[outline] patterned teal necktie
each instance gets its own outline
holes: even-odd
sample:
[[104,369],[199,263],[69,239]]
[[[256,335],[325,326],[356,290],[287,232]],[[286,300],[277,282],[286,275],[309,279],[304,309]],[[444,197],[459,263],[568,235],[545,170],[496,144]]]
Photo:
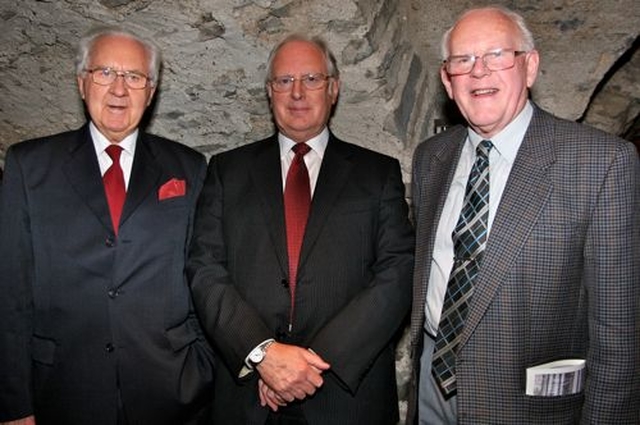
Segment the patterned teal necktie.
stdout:
[[473,290],[473,284],[479,270],[480,263],[487,239],[489,203],[489,152],[493,146],[490,140],[483,140],[476,149],[476,159],[469,176],[466,188],[464,204],[457,224],[452,234],[454,245],[454,263],[444,300],[443,311],[439,327],[432,363],[432,371],[445,397],[450,397],[455,393],[456,387],[455,365],[457,348],[467,315],[469,304]]

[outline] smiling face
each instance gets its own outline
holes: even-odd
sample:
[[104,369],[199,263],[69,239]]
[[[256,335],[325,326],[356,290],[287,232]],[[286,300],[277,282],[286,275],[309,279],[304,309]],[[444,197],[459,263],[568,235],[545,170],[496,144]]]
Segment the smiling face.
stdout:
[[[275,92],[268,83],[267,89],[275,122],[280,132],[297,143],[307,141],[321,132],[329,120],[331,110],[337,99],[339,90],[339,80],[331,77],[323,88],[315,90],[306,89],[300,80],[294,81],[292,89],[286,92]],[[313,74],[328,75],[327,62],[322,51],[315,45],[309,41],[294,40],[283,44],[276,53],[272,62],[272,77],[289,75],[297,79],[304,75]]]
[[[113,143],[118,143],[135,130],[140,122],[146,108],[151,102],[156,87],[150,83],[144,89],[129,89],[122,78],[118,77],[111,85],[104,86],[94,83],[90,73],[84,73],[77,78],[80,92],[92,121],[103,135]],[[97,39],[92,47],[87,64],[87,69],[94,69],[100,67],[108,67],[116,71],[134,71],[145,75],[149,75],[149,55],[142,44],[128,37],[119,35],[106,35]]]
[[[472,129],[485,138],[491,138],[507,126],[524,109],[528,96],[528,89],[533,85],[538,71],[539,59],[537,51],[532,50],[524,54],[516,56],[514,67],[498,71],[490,71],[483,64],[481,59],[477,60],[471,72],[465,75],[449,76],[442,67],[441,78],[448,95],[455,102]],[[480,56],[489,51],[501,48],[517,50],[521,50],[521,36],[516,25],[499,10],[477,10],[466,15],[455,25],[449,40],[449,55],[476,55]]]

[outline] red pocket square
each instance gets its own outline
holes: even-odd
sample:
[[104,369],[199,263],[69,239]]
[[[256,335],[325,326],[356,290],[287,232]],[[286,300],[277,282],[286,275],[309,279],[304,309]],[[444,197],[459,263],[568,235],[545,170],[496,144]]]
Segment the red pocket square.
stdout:
[[185,180],[175,179],[177,178],[172,178],[160,187],[158,191],[158,200],[162,201],[163,200],[175,197],[181,196],[185,196],[186,192],[186,184]]

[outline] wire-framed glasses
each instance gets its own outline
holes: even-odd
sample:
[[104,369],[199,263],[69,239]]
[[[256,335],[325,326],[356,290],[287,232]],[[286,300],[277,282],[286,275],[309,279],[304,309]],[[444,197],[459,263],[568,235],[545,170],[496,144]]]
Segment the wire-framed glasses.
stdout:
[[85,69],[85,72],[90,74],[93,82],[99,85],[107,86],[115,82],[118,77],[122,77],[127,87],[131,89],[144,89],[151,81],[149,77],[141,73],[134,71],[117,71],[109,67],[99,67],[92,69]]
[[527,53],[527,51],[523,51],[511,49],[497,49],[485,53],[481,55],[456,55],[450,56],[444,61],[443,65],[445,70],[449,75],[453,76],[469,74],[473,69],[478,59],[480,59],[485,67],[490,71],[498,71],[508,69],[513,67],[515,63],[515,57],[522,54]]
[[312,74],[307,74],[303,75],[298,78],[291,76],[291,75],[277,76],[271,79],[269,83],[272,89],[277,92],[287,92],[292,90],[295,81],[300,81],[305,88],[309,90],[318,90],[324,88],[328,79],[332,78],[332,76],[328,76],[321,73],[316,73]]

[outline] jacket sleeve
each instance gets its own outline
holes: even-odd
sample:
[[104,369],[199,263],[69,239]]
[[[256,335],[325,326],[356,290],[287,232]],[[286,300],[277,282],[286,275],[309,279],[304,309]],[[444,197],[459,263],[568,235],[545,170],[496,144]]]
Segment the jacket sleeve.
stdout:
[[587,286],[589,307],[589,350],[587,360],[587,378],[582,423],[587,424],[603,423],[632,424],[640,423],[640,273],[640,165],[633,144],[620,144],[601,186],[593,213],[585,246],[585,281]]
[[6,158],[1,201],[0,224],[0,315],[0,422],[22,418],[33,414],[31,379],[31,364],[30,341],[32,330],[32,300],[31,287],[33,276],[33,260],[27,190],[23,179],[24,171],[14,149],[9,148]]

